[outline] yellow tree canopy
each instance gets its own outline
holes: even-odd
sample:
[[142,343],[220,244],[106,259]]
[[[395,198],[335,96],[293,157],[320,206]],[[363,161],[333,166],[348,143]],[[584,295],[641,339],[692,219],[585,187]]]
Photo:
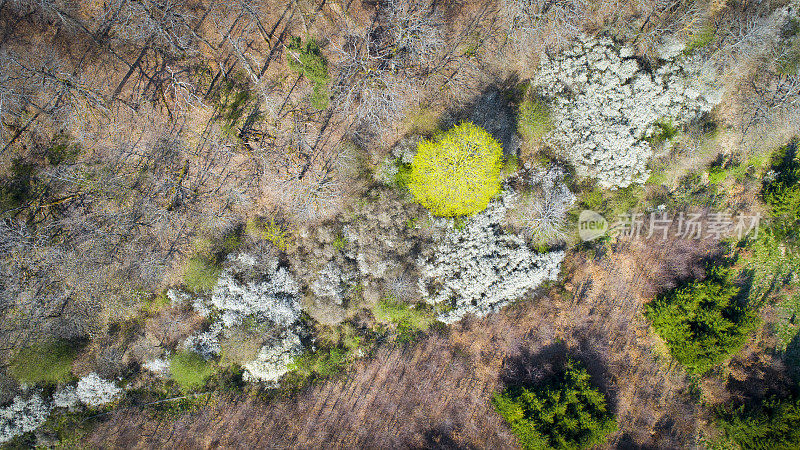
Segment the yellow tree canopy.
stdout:
[[482,211],[501,188],[502,147],[490,134],[480,127],[468,122],[464,122],[448,131],[433,141],[424,140],[420,142],[412,164],[408,186],[416,200],[437,216],[463,216]]

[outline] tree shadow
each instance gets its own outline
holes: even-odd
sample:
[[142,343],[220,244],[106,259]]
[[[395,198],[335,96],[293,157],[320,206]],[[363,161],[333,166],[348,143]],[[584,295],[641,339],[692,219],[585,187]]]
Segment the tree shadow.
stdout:
[[505,157],[518,156],[521,144],[521,140],[517,134],[517,88],[520,82],[517,77],[512,76],[500,82],[495,83],[487,87],[478,95],[474,99],[457,109],[447,112],[441,120],[442,126],[446,129],[464,121],[469,121],[481,127],[491,134],[502,146]]
[[453,430],[449,429],[449,427],[440,426],[438,427],[429,429],[424,432],[423,435],[424,444],[419,449],[439,450],[462,449],[472,449],[476,447],[462,445],[456,442],[453,436]]
[[788,374],[796,383],[800,383],[800,333],[795,335],[787,346],[786,350],[783,355],[786,368]]
[[571,347],[562,341],[556,341],[538,349],[531,349],[523,344],[516,354],[505,359],[500,375],[500,381],[505,386],[521,386],[534,389],[542,387],[556,378],[564,372],[567,361],[571,359],[584,368],[591,377],[591,384],[604,395],[610,412],[615,413],[617,409],[617,402],[615,393],[609,382],[609,369],[602,355],[593,349],[592,341],[588,339],[581,339],[576,346]]
[[737,373],[746,373],[745,378],[739,379],[731,375],[727,377],[726,386],[733,397],[735,404],[744,404],[748,405],[759,404],[765,399],[773,396],[784,397],[796,391],[790,379],[797,380],[798,349],[798,339],[795,337],[784,355],[784,362],[777,358],[760,358],[754,355],[743,359],[736,358],[730,363]]

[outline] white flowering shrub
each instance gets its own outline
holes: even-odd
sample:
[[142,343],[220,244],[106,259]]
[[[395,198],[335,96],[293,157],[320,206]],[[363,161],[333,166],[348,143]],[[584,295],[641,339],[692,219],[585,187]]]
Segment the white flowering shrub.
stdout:
[[53,395],[53,406],[56,407],[73,409],[73,408],[77,407],[80,402],[77,394],[77,390],[75,386],[67,385],[57,390]]
[[183,348],[193,351],[203,357],[203,359],[208,360],[219,354],[221,349],[219,340],[223,327],[223,323],[217,322],[210,327],[209,331],[197,333],[187,338],[183,344]]
[[419,289],[426,301],[433,304],[449,305],[451,309],[441,314],[439,318],[443,323],[453,323],[469,313],[479,316],[495,311],[504,305],[519,298],[543,282],[557,279],[564,251],[538,254],[531,250],[522,237],[504,232],[501,227],[514,196],[506,193],[500,199],[490,203],[486,210],[469,218],[461,230],[450,230],[431,257],[419,259],[420,272]]
[[188,302],[191,300],[191,296],[187,293],[173,288],[167,290],[166,295],[170,301],[171,305],[175,306],[176,305],[180,305]]
[[[194,334],[183,342],[183,348],[193,351],[207,360],[219,355],[222,349],[221,340],[225,340],[227,346],[236,345],[230,340],[243,336],[252,336],[261,347],[254,360],[243,363],[245,380],[276,383],[279,378],[288,371],[287,366],[302,349],[299,333],[301,306],[299,298],[300,288],[288,271],[279,265],[278,259],[273,254],[251,255],[242,253],[230,256],[211,294],[210,299],[200,297],[195,300],[195,309],[209,317],[219,317],[207,331]],[[337,278],[333,272],[323,274],[323,279]],[[320,284],[319,289],[328,292],[330,288]]]
[[142,366],[143,368],[158,376],[165,376],[169,373],[170,363],[168,360],[161,358],[156,358],[143,363]]
[[[222,321],[227,328],[242,322],[243,318],[253,315],[260,321],[269,321],[278,326],[287,326],[297,321],[300,316],[300,305],[298,301],[299,287],[285,268],[279,267],[277,258],[271,257],[264,261],[262,269],[253,256],[238,255],[229,259],[232,264],[220,276],[212,292],[211,305],[222,313]],[[240,278],[253,276],[247,273],[253,271],[258,267],[264,279],[254,281],[240,282]]]
[[337,305],[342,305],[346,299],[348,291],[355,281],[355,274],[342,269],[339,265],[334,262],[327,263],[318,273],[316,277],[309,287],[312,293],[316,296],[321,298],[332,299]]
[[20,396],[15,397],[11,405],[4,408],[0,408],[0,443],[8,442],[15,437],[20,435],[26,432],[33,431],[45,422],[50,412],[50,408],[38,394],[23,400]]
[[255,360],[249,362],[244,365],[245,372],[242,378],[246,381],[261,381],[266,382],[272,385],[277,385],[277,381],[286,373],[289,371],[289,365],[293,362],[294,358],[300,355],[303,351],[303,347],[299,335],[291,330],[287,330],[287,333],[280,337],[269,342],[261,348]]
[[533,81],[540,95],[552,99],[551,117],[554,127],[545,140],[564,150],[564,155],[576,168],[579,175],[597,178],[603,187],[624,186],[645,181],[649,175],[647,165],[653,153],[651,146],[645,139],[659,131],[656,124],[662,121],[670,121],[676,126],[690,122],[711,109],[719,102],[721,92],[708,82],[707,73],[691,59],[681,56],[667,61],[651,74],[642,69],[629,47],[616,48],[611,40],[582,37],[572,48],[553,58],[544,56],[538,73]]
[[102,379],[98,374],[93,372],[78,381],[76,392],[77,396],[81,403],[87,406],[92,407],[103,405],[112,402],[118,397],[122,390],[113,382]]

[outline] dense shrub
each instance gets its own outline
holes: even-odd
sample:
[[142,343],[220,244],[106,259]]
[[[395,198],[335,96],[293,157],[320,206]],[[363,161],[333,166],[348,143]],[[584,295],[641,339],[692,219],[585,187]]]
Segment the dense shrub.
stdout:
[[407,185],[417,201],[438,216],[466,216],[485,209],[489,201],[501,190],[502,147],[488,132],[469,122],[465,122],[448,131],[433,141],[424,140],[420,142],[407,179]]
[[730,269],[711,268],[707,279],[695,281],[662,295],[647,306],[646,314],[656,331],[666,342],[672,356],[690,371],[701,374],[738,351],[746,341],[748,332],[752,329],[757,320],[753,311],[737,301],[740,290],[731,280]]
[[762,191],[762,196],[769,209],[770,214],[778,226],[773,228],[784,237],[795,239],[800,228],[800,158],[797,154],[797,143],[794,142],[779,149],[773,157],[771,170],[765,177],[765,181]]
[[26,348],[19,351],[10,362],[9,373],[20,382],[29,383],[45,382],[56,383],[68,382],[71,377],[71,366],[77,352],[75,347],[67,342],[62,341],[53,343]]
[[533,142],[538,141],[544,137],[547,132],[552,128],[552,121],[549,109],[546,105],[538,100],[529,98],[524,100],[519,106],[518,117],[518,131],[523,138],[529,142]]
[[293,242],[294,237],[288,228],[279,223],[273,218],[268,220],[252,219],[247,221],[245,233],[255,238],[266,240],[270,242],[282,251],[287,251]]
[[308,352],[296,358],[290,369],[305,377],[309,377],[313,375],[320,378],[328,378],[339,373],[346,368],[352,355],[346,349],[338,348],[322,348],[312,352]]
[[494,396],[493,403],[496,409],[506,420],[524,448],[529,449],[584,449],[603,443],[607,435],[616,429],[616,421],[608,410],[604,395],[591,386],[589,373],[574,362],[569,361],[563,374],[541,389],[530,389],[520,386],[513,386]]
[[736,443],[743,449],[795,449],[800,448],[800,401],[791,399],[778,400],[773,398],[754,408],[747,409],[742,407],[734,411],[722,411],[719,416],[719,424],[728,438]]
[[214,364],[206,360],[201,356],[193,351],[177,351],[170,359],[170,370],[172,379],[176,381],[181,388],[185,390],[189,390],[201,386],[214,372]]
[[326,109],[330,100],[329,87],[330,77],[328,73],[327,61],[321,53],[318,45],[314,39],[310,40],[303,46],[300,38],[293,38],[287,46],[289,51],[288,60],[289,67],[305,76],[313,85],[313,91],[311,99],[313,106],[318,109]]

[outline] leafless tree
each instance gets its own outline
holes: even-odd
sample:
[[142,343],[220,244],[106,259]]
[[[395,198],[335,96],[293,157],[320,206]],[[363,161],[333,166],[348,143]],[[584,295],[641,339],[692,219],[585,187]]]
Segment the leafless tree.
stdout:
[[576,200],[576,198],[563,181],[564,173],[559,167],[554,166],[549,168],[534,170],[529,177],[530,190],[522,194],[514,208],[510,210],[507,217],[509,224],[518,229],[538,243],[553,244],[566,238],[567,215]]
[[197,51],[196,45],[200,39],[198,35],[194,32],[193,25],[196,19],[191,13],[184,8],[182,3],[171,0],[116,0],[109,6],[108,10],[113,12],[113,27],[118,35],[145,47],[152,45],[170,53],[184,56]]
[[664,39],[673,36],[684,39],[688,33],[695,32],[708,24],[704,16],[705,10],[696,2],[687,2],[680,0],[664,0],[648,1],[642,0],[637,2],[637,9],[644,17],[637,29],[632,30],[633,44],[637,45],[643,54],[650,57],[656,56],[658,48],[664,44]]
[[526,54],[542,48],[552,48],[569,42],[579,34],[586,14],[586,5],[583,0],[503,0],[501,12],[508,28],[512,44],[521,52]]
[[385,47],[369,33],[361,36],[348,35],[342,48],[336,50],[336,74],[333,84],[334,100],[339,110],[352,112],[357,121],[365,124],[374,129],[380,130],[395,121],[403,111],[415,98],[417,94],[414,86],[409,83],[392,55],[393,49]]
[[0,100],[3,105],[0,115],[3,128],[12,127],[17,129],[16,133],[7,137],[0,152],[1,155],[21,133],[30,129],[35,121],[44,119],[49,121],[59,128],[65,128],[79,138],[83,136],[89,122],[106,111],[103,95],[51,49],[45,46],[40,46],[23,54],[7,49],[0,50]]
[[442,21],[438,14],[431,9],[428,4],[418,0],[387,0],[386,5],[383,9],[386,21],[390,30],[395,54],[407,52],[413,63],[425,66],[433,63],[444,46],[444,40],[441,33]]

